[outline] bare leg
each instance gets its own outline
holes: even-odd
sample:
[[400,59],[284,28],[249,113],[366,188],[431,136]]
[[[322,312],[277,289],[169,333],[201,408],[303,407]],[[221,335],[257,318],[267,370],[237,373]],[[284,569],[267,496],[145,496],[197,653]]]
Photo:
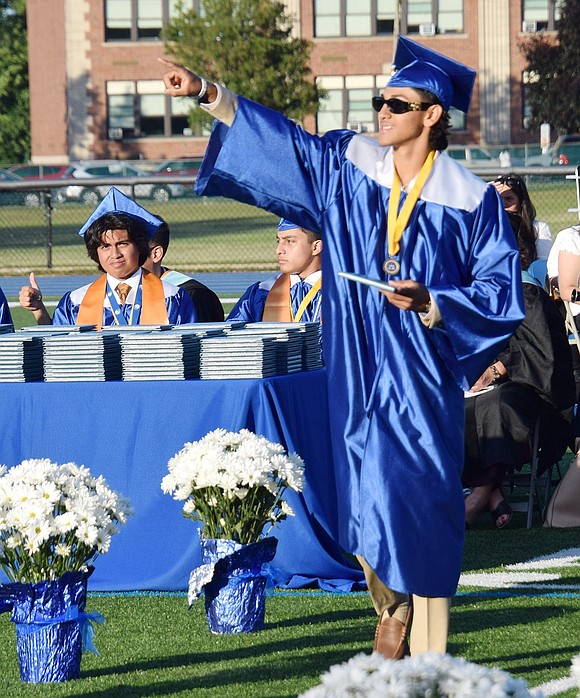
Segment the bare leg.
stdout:
[[490,508],[490,497],[492,493],[493,483],[486,484],[474,487],[469,495],[465,498],[466,518],[466,523],[471,525],[476,521],[478,517]]
[[[496,528],[503,528],[508,524],[511,518],[511,510],[505,501],[505,499],[501,488],[497,488],[490,493],[489,502],[489,508],[495,521]],[[492,513],[504,502],[502,509],[501,508],[502,513],[498,514],[497,516]]]

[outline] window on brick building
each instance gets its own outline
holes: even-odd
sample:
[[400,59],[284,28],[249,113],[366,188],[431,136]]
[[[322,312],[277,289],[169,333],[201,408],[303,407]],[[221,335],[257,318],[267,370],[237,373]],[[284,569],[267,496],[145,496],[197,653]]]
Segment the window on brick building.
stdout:
[[367,36],[371,35],[371,0],[346,0],[346,5],[345,30],[347,36]]
[[[110,41],[125,41],[158,40],[162,30],[170,18],[176,15],[180,0],[105,0],[104,4],[105,20],[105,40]],[[199,12],[199,0],[183,0],[184,9],[191,8]]]
[[397,26],[401,34],[427,34],[458,33],[464,31],[464,0],[314,0],[314,27],[315,37],[366,36],[394,34]]
[[344,32],[343,27],[343,23],[341,22],[342,0],[316,0],[315,5],[315,35],[319,37],[332,36],[341,36]]
[[534,32],[532,31],[549,30],[553,31],[558,29],[558,24],[560,17],[560,13],[557,4],[557,0],[523,0],[522,5],[522,9],[523,31]]
[[133,138],[188,136],[192,134],[187,118],[192,105],[192,100],[182,99],[170,99],[160,91],[160,84],[158,80],[144,80],[140,81],[107,81],[107,126],[109,137],[114,139]]
[[521,82],[521,94],[522,98],[521,101],[522,107],[521,124],[524,129],[528,129],[530,126],[530,122],[532,114],[532,110],[529,98],[529,84],[539,81],[539,75],[534,71],[523,71]]
[[435,23],[437,32],[442,34],[445,33],[462,33],[464,30],[464,5],[463,0],[439,0],[437,14]]

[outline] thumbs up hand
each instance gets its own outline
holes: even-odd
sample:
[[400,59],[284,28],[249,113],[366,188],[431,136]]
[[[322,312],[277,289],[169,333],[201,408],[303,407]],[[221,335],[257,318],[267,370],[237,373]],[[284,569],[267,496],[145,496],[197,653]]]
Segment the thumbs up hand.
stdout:
[[22,287],[19,293],[19,301],[21,306],[26,309],[32,311],[44,309],[44,305],[42,302],[42,294],[35,277],[34,272],[31,272],[29,278],[29,283],[30,285]]

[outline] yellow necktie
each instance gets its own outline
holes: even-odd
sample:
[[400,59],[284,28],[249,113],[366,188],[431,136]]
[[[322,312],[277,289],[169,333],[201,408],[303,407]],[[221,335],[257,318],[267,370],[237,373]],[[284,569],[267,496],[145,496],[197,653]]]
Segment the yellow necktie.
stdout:
[[128,296],[131,289],[130,285],[126,283],[120,283],[116,286],[116,290],[119,296],[120,304],[121,306],[125,305]]

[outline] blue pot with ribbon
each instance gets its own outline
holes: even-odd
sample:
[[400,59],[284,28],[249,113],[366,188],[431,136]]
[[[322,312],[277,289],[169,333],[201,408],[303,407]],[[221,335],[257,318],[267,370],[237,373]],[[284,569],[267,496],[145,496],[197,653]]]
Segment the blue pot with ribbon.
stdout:
[[201,549],[202,565],[194,570],[190,575],[188,598],[190,606],[203,590],[205,598],[205,608],[209,629],[216,634],[222,634],[251,632],[263,629],[265,612],[265,596],[272,593],[276,581],[270,563],[276,554],[277,539],[273,537],[266,537],[257,542],[244,545],[231,540],[217,539],[201,539]]
[[33,583],[13,583],[0,586],[0,612],[11,610],[11,620],[15,623],[20,676],[22,681],[33,683],[61,682],[79,678],[82,651],[87,650],[98,653],[92,641],[93,633],[92,622],[102,623],[104,619],[99,613],[85,613],[87,581],[93,570],[92,566],[85,572],[66,572],[58,580]]

